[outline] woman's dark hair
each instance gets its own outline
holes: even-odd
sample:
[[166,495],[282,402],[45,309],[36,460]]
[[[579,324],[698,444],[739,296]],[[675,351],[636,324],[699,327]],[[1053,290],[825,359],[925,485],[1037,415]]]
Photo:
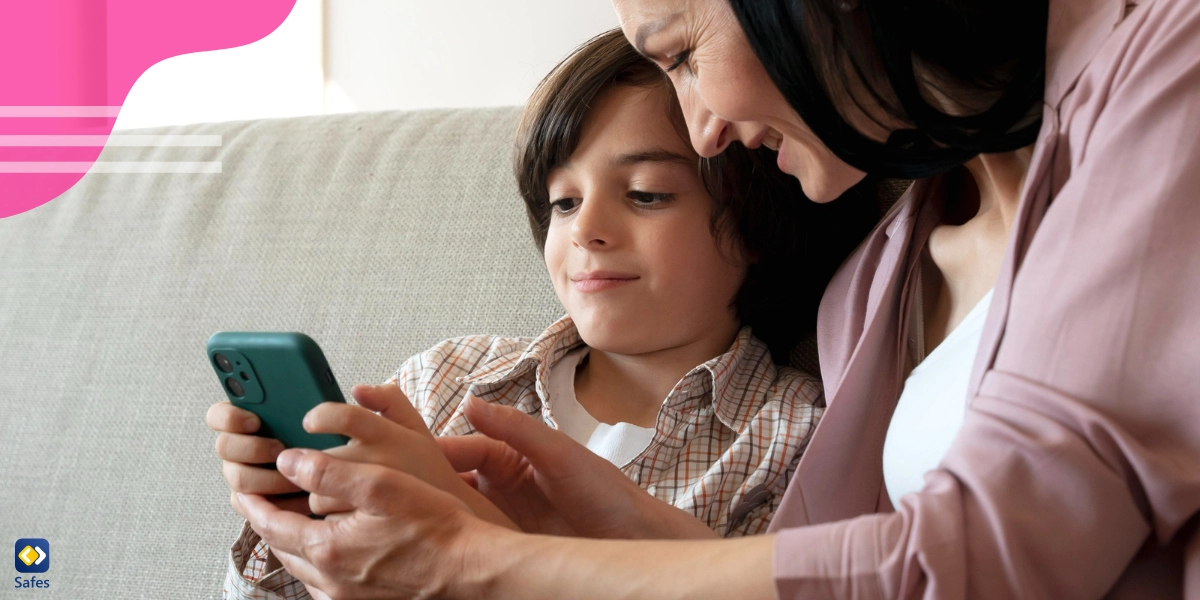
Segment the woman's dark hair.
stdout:
[[[919,178],[949,170],[982,153],[1011,151],[1035,142],[1040,127],[1045,75],[1045,50],[1048,13],[1048,0],[728,0],[754,51],[779,90],[815,134],[841,159],[861,170],[883,177]],[[880,122],[906,124],[891,134],[885,145],[867,138],[845,119],[849,109]],[[953,114],[932,98],[939,97],[956,107]]]
[[[786,364],[796,343],[815,328],[816,311],[825,287],[839,265],[879,219],[878,205],[873,182],[861,184],[839,201],[823,205],[806,199],[797,180],[777,170],[774,152],[761,148],[751,152],[736,142],[718,157],[698,160],[698,169],[713,200],[712,231],[717,240],[729,235],[751,263],[733,306],[741,323],[750,326],[757,337],[767,344],[776,363]],[[566,162],[577,147],[586,118],[597,98],[617,85],[662,90],[669,101],[670,118],[683,140],[688,141],[687,127],[670,82],[659,67],[637,53],[617,29],[585,42],[547,75],[530,98],[516,132],[514,170],[536,244],[543,252],[552,215],[547,183],[551,171]]]

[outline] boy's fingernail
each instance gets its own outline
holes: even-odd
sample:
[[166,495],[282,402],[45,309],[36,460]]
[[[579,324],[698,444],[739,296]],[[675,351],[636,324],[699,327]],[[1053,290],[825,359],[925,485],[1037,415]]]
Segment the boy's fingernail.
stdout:
[[272,445],[270,452],[270,456],[272,460],[277,459],[279,456],[286,448],[282,443],[277,442]]
[[256,431],[259,426],[259,420],[255,417],[247,417],[244,421],[244,431]]
[[293,450],[283,452],[277,457],[276,464],[278,471],[288,477],[294,476],[296,469],[296,464],[302,456],[302,450]]

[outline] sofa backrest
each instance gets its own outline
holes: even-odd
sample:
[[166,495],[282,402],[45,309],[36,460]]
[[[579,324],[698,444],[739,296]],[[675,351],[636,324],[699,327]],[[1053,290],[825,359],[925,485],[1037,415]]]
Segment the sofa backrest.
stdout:
[[218,598],[228,549],[241,520],[232,512],[204,416],[210,404],[224,398],[203,350],[208,336],[219,330],[292,330],[306,332],[321,344],[347,396],[350,384],[382,382],[410,355],[450,336],[477,333],[533,335],[562,314],[527,226],[511,172],[511,141],[517,108],[373,113],[173,127],[137,133],[220,136],[220,146],[109,147],[101,161],[220,163],[220,173],[90,173],[63,197],[0,224],[0,541],[39,536],[52,543],[51,598]]

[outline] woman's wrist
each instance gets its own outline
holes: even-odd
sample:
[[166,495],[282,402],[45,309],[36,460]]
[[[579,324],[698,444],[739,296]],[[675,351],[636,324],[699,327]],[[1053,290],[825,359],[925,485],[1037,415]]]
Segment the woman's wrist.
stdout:
[[457,537],[457,547],[455,554],[461,558],[456,565],[443,565],[441,583],[436,597],[453,598],[467,600],[511,597],[511,592],[520,590],[520,566],[534,564],[547,555],[541,550],[548,538],[519,532],[475,518],[466,517],[466,521]]
[[464,502],[474,515],[487,522],[496,525],[515,531],[521,531],[519,527],[497,506],[475,488],[458,478],[452,489],[448,491]]
[[456,578],[446,597],[515,600],[555,600],[562,598],[585,600],[684,598],[700,600],[737,597],[749,600],[773,600],[776,596],[772,572],[774,536],[754,536],[733,539],[636,541],[624,540],[601,540],[522,534],[484,523],[487,527],[462,538],[466,545],[461,576]]
[[681,540],[686,539],[715,539],[721,537],[708,526],[708,525],[691,514],[670,504],[658,499],[637,487],[634,493],[639,495],[631,502],[633,511],[642,525],[636,533],[639,539]]

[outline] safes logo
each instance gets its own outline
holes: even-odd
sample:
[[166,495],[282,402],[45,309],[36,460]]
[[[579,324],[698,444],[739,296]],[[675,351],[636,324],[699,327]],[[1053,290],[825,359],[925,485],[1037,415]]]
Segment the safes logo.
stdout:
[[23,573],[43,573],[48,571],[50,564],[50,547],[47,540],[38,538],[23,538],[16,541],[15,548],[15,566],[17,571]]
[[[46,539],[36,538],[23,538],[16,541],[14,551],[14,565],[18,573],[44,573],[48,571],[50,564],[50,545]],[[35,576],[25,578],[18,576],[14,579],[14,588],[47,588],[51,585],[49,579],[42,579]]]

